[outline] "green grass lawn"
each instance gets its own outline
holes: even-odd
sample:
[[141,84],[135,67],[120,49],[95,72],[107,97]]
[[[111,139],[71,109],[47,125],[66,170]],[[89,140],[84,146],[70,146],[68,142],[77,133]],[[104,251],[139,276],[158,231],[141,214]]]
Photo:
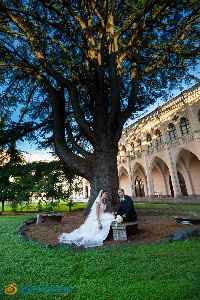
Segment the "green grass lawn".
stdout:
[[[140,209],[144,209],[147,211],[156,210],[161,214],[170,215],[178,213],[183,213],[190,214],[198,216],[200,216],[200,205],[199,203],[195,204],[187,203],[182,204],[180,203],[163,203],[143,202],[139,202],[141,203],[136,202],[135,204],[135,208],[139,211]],[[18,203],[18,205],[16,209],[16,212],[22,212],[27,213],[34,212],[38,212],[38,208],[36,203],[32,203],[27,206],[25,202],[21,207]],[[69,211],[69,207],[68,207],[66,202],[61,201],[58,205],[54,210],[60,212],[67,212]],[[72,211],[74,211],[78,209],[83,209],[85,208],[87,204],[82,202],[75,202],[73,206],[72,207]],[[6,205],[4,214],[9,213],[13,211],[11,205]],[[45,210],[45,205],[43,205],[42,209]]]
[[141,212],[142,211],[146,211],[144,212],[148,214],[155,215],[153,214],[160,215],[170,216],[181,215],[199,217],[200,219],[200,204],[198,203],[195,204],[187,203],[182,204],[182,203],[135,203],[135,207],[138,213],[139,216]]
[[[16,212],[29,212],[27,213],[34,212],[38,212],[38,208],[37,203],[31,203],[30,205],[26,205],[26,203],[21,204],[23,205],[18,204],[16,207]],[[62,200],[56,207],[54,210],[60,212],[67,212],[69,211],[69,207],[68,207],[66,202],[62,202]],[[86,204],[82,202],[75,202],[72,207],[72,211],[79,209],[85,208],[86,206]],[[11,204],[6,204],[5,207],[5,213],[8,212],[8,213],[13,211]],[[44,211],[46,208],[46,207],[43,203],[42,208]]]
[[[141,246],[136,246],[132,245],[105,247],[81,251],[74,251],[65,246],[54,248],[47,248],[36,242],[29,241],[25,241],[15,233],[22,222],[31,217],[30,216],[0,216],[0,299],[17,299],[21,300],[26,299],[34,300],[47,299],[66,299],[103,300],[107,299],[134,300],[167,300],[171,299],[175,300],[200,300],[200,294],[199,285],[200,283],[200,240],[196,240]],[[23,295],[22,289],[26,287],[45,286],[64,286],[73,290],[68,295],[40,294],[35,293]],[[15,295],[11,296],[4,295],[3,291],[5,286],[14,282],[17,284],[18,291]]]
[[135,207],[137,208],[154,209],[163,209],[165,213],[166,209],[172,209],[182,211],[188,212],[186,211],[200,212],[200,203],[193,204],[189,203],[183,203],[185,204],[179,203],[163,203],[143,202],[135,203]]

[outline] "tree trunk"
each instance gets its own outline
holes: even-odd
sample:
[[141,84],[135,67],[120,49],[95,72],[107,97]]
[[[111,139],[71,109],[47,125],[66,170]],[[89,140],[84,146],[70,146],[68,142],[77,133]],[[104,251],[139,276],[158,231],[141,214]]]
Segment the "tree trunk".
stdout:
[[96,159],[94,160],[93,175],[90,181],[91,191],[90,196],[87,207],[85,211],[85,216],[87,216],[93,203],[97,196],[100,190],[105,190],[109,192],[110,196],[110,200],[108,203],[108,211],[111,211],[115,209],[118,203],[117,194],[117,192],[119,184],[118,178],[117,159],[117,150],[111,149],[109,150],[111,151],[103,151],[96,154]]
[[2,212],[4,212],[4,206],[5,202],[6,201],[2,200]]

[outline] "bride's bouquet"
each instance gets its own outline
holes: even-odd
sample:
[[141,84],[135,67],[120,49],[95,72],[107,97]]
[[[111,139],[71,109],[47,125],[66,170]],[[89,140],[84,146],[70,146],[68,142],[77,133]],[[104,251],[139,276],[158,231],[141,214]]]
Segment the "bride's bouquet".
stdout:
[[123,221],[123,217],[119,215],[118,214],[115,218],[115,221],[118,223],[122,223]]

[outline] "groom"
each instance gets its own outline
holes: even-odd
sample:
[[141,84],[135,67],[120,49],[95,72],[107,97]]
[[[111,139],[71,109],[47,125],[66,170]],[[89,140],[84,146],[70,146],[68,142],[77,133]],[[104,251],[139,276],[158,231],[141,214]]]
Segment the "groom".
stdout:
[[120,200],[120,205],[117,211],[117,214],[122,216],[124,222],[133,222],[137,221],[137,216],[136,212],[134,208],[133,200],[127,195],[125,195],[124,191],[121,187],[118,191],[118,195]]

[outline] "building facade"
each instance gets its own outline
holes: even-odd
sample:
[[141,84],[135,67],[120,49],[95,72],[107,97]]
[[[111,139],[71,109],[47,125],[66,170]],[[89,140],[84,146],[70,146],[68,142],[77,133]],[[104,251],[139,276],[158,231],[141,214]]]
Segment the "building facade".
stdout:
[[[200,198],[200,85],[195,85],[169,101],[135,123],[124,129],[122,136],[119,142],[118,164],[119,184],[125,191],[129,195],[135,198],[170,197],[170,198],[189,197],[191,196]],[[88,199],[90,192],[90,186],[87,180],[83,179],[83,192],[82,190],[83,199]]]
[[123,134],[119,143],[118,163],[119,179],[120,186],[125,189],[126,193],[134,197],[167,197],[200,196],[200,85],[196,85],[167,102],[137,122],[123,130]]

